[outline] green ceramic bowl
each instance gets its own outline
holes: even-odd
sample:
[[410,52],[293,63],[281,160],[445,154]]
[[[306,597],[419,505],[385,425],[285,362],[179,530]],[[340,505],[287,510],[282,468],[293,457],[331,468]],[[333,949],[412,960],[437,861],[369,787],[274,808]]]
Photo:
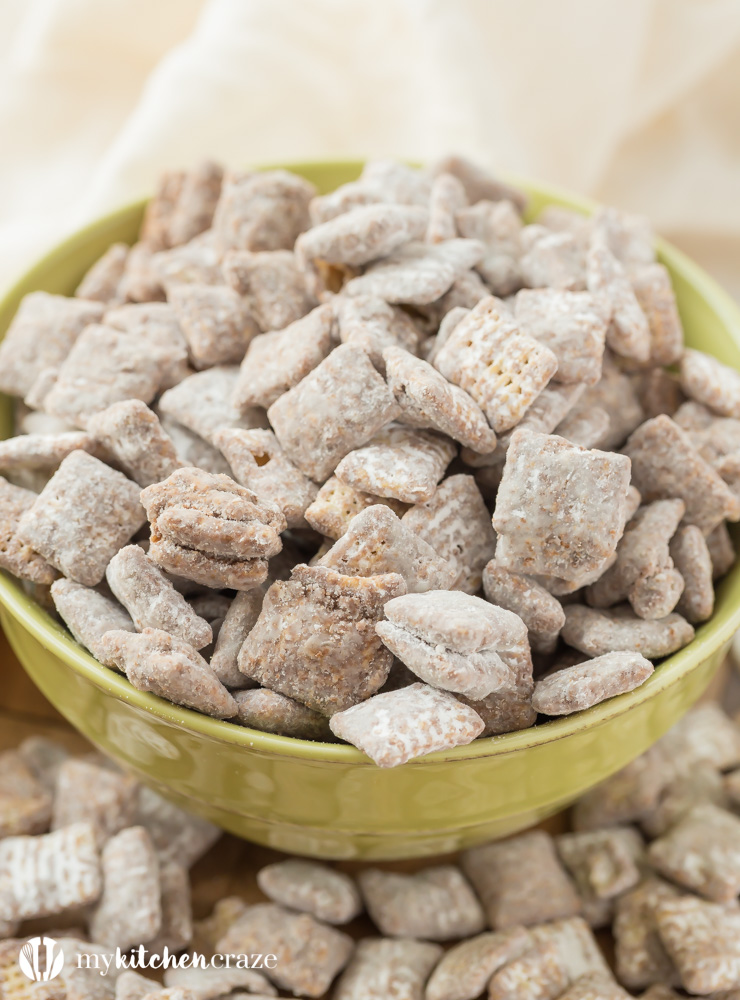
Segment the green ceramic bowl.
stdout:
[[[444,853],[517,831],[554,813],[644,751],[679,719],[704,691],[740,625],[740,563],[719,586],[715,613],[689,646],[663,662],[644,686],[589,710],[521,732],[482,740],[382,771],[353,746],[310,743],[271,735],[208,718],[133,689],[122,676],[100,665],[11,579],[0,573],[0,620],[20,661],[41,690],[77,729],[158,791],[238,835],[281,850],[317,857],[387,859]],[[740,313],[731,300],[702,270],[673,248],[661,242],[659,255],[671,272],[688,342],[740,369]],[[23,295],[36,289],[70,294],[88,267],[113,241],[134,241],[144,205],[140,203],[100,220],[60,246],[29,272],[0,303],[0,337],[4,333]],[[329,163],[292,166],[325,192],[359,175],[360,163]],[[538,185],[524,184],[532,196],[531,215],[552,202],[590,211],[587,203]],[[11,434],[11,401],[0,400],[0,438]]]

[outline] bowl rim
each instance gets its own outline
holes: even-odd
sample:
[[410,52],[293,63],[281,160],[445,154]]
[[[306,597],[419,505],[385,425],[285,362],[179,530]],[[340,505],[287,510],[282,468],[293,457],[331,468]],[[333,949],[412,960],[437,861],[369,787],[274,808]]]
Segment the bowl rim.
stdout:
[[[10,574],[0,571],[0,603],[40,644],[100,690],[165,723],[206,737],[213,742],[239,746],[275,757],[291,757],[310,761],[376,767],[369,757],[350,744],[321,743],[254,730],[231,721],[217,719],[171,703],[151,693],[139,691],[122,674],[98,662],[37,603]],[[694,638],[686,647],[662,661],[648,680],[632,691],[607,700],[591,708],[518,731],[478,739],[469,744],[415,758],[408,763],[416,767],[454,760],[470,760],[510,754],[563,739],[579,731],[598,728],[673,685],[727,642],[740,627],[740,601],[736,607],[698,627]],[[51,249],[14,282],[0,300],[0,314],[6,311],[13,300],[27,293],[60,259],[83,249],[92,239],[99,238],[144,208],[146,197],[132,202],[87,224]],[[740,309],[725,290],[689,257],[659,236],[656,243],[659,256],[708,302],[740,349]],[[539,181],[501,172],[501,176],[548,203],[562,204],[588,215],[599,206],[595,201]],[[328,168],[359,172],[364,160],[333,160],[292,162],[259,166],[254,169],[281,169],[310,173]],[[740,560],[725,578],[725,582],[740,574]]]

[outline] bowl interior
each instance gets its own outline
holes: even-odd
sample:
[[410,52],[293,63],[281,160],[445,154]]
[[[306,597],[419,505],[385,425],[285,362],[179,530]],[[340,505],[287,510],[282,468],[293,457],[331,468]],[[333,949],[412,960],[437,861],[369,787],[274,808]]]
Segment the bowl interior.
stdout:
[[[349,745],[313,743],[252,730],[171,705],[156,696],[134,690],[124,677],[98,663],[11,577],[0,572],[0,602],[42,645],[98,687],[161,718],[176,727],[187,729],[216,741],[257,748],[269,755],[368,765],[366,756]],[[427,756],[425,762],[506,754],[561,739],[577,731],[601,725],[670,687],[726,643],[740,626],[740,565],[736,565],[718,587],[714,618],[698,629],[693,643],[661,663],[649,680],[639,688],[579,714],[552,721],[523,731],[475,741],[469,745]],[[710,353],[740,370],[740,311],[726,293],[701,269],[672,246],[660,240],[658,257],[670,270],[688,344]],[[24,294],[38,289],[61,294],[71,294],[88,268],[114,241],[135,242],[145,202],[138,202],[92,224],[52,251],[23,277],[0,302],[0,339],[4,334]],[[292,164],[290,168],[313,182],[322,193],[357,177],[363,165],[359,162]],[[589,213],[593,204],[555,189],[513,178],[531,196],[527,216],[531,221],[546,204],[555,203]],[[0,439],[12,434],[13,404],[9,398],[0,396]]]

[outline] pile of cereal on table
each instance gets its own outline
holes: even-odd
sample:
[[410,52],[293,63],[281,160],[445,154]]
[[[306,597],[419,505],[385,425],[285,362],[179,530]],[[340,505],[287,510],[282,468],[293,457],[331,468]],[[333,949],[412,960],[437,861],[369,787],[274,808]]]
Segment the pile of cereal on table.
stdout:
[[112,246],[83,278],[74,298],[35,292],[25,297],[0,349],[0,390],[17,397],[17,435],[0,446],[0,565],[22,579],[104,666],[122,671],[133,685],[188,708],[260,730],[304,739],[348,741],[385,766],[587,708],[644,683],[658,660],[685,646],[713,610],[715,582],[735,560],[726,522],[740,519],[740,376],[711,357],[686,348],[669,274],[657,260],[647,221],[607,207],[589,218],[555,205],[524,224],[525,195],[457,156],[423,170],[388,161],[369,162],[358,179],[322,196],[304,179],[283,170],[225,173],[213,162],[165,176],[146,211],[138,243]]
[[[0,939],[0,995],[6,1000],[255,1000],[279,994],[315,998],[330,994],[333,1000],[615,1000],[639,993],[648,1000],[673,1000],[688,994],[735,1000],[740,993],[740,729],[715,702],[696,707],[650,751],[580,800],[572,811],[572,831],[554,836],[540,829],[464,851],[455,861],[429,862],[412,874],[354,865],[354,874],[327,864],[291,857],[266,866],[256,876],[264,901],[251,904],[234,895],[221,899],[205,919],[193,921],[188,869],[218,838],[217,829],[182,812],[96,754],[73,758],[52,742],[36,736],[0,756]],[[51,937],[66,959],[60,977],[32,984],[21,974],[20,953],[30,936],[41,933]],[[104,976],[103,957],[118,950],[143,956],[146,975],[112,964]],[[149,978],[154,958],[168,960],[162,983]],[[614,948],[602,949],[593,932],[610,929]],[[244,968],[244,955],[263,957],[256,967]],[[189,967],[171,965],[172,956],[187,955]],[[86,968],[89,955],[101,957],[97,967]]]

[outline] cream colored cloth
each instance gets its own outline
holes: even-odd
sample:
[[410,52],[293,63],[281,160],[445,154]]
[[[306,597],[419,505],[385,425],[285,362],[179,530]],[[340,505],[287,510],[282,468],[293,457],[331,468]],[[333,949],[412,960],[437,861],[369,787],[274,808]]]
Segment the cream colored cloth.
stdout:
[[424,160],[455,149],[491,165],[545,180],[651,216],[659,230],[697,256],[740,298],[740,0],[385,0],[1,0],[0,11],[0,286],[65,234],[99,214],[150,190],[161,167],[188,164],[207,154],[232,165],[330,157],[398,156]]

